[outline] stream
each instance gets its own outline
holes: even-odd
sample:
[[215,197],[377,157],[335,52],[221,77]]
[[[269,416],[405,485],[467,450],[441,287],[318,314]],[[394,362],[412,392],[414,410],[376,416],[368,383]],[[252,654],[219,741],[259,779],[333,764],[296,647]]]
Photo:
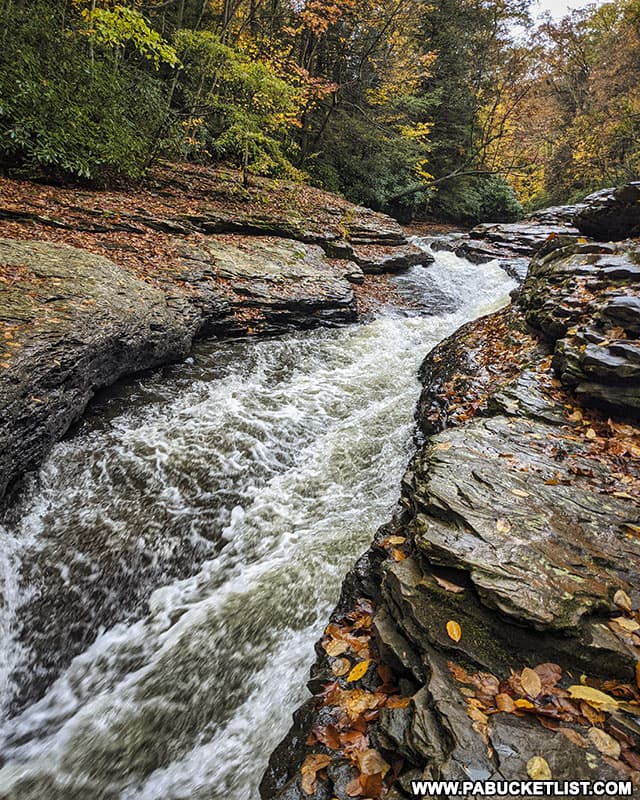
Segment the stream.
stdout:
[[368,324],[292,334],[269,340],[200,343],[187,361],[131,380],[97,398],[74,434],[59,444],[1,523],[0,584],[0,797],[7,800],[258,800],[258,785],[271,752],[289,728],[293,711],[303,700],[314,645],[338,596],[343,576],[390,513],[399,495],[399,482],[412,451],[414,410],[419,392],[416,370],[429,349],[465,322],[503,306],[515,284],[494,262],[477,267],[447,252],[437,252],[435,263],[395,277],[400,294],[422,306],[410,312],[382,307]]

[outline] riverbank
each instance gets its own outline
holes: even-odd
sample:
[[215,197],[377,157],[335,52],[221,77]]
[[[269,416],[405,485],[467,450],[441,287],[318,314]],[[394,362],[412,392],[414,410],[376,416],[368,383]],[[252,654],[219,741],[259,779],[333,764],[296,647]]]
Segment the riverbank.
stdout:
[[[533,258],[523,287],[512,307],[467,325],[429,354],[420,369],[424,388],[417,412],[421,444],[403,479],[398,510],[344,582],[341,599],[318,643],[309,686],[312,696],[296,713],[292,730],[273,755],[260,790],[264,800],[327,800],[334,797],[411,798],[411,780],[629,780],[640,784],[640,500],[640,289],[640,252],[637,239],[611,243],[590,241],[579,235],[550,237]],[[616,218],[609,203],[605,216]]]
[[287,330],[352,323],[380,303],[400,300],[384,275],[430,260],[428,254],[411,244],[402,228],[392,219],[307,186],[257,178],[245,189],[237,172],[186,165],[166,165],[154,172],[142,188],[125,192],[99,192],[0,178],[0,400],[3,409],[0,466],[0,497],[26,470],[33,469],[80,415],[95,392],[126,375],[186,357],[194,341],[203,337],[228,338],[251,335],[275,335]]

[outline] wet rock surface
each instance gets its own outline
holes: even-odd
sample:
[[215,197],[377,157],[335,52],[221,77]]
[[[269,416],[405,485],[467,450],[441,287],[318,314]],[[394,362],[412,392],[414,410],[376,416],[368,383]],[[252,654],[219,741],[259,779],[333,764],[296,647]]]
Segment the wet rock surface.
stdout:
[[[35,242],[28,244],[2,239],[0,243],[0,261],[6,268],[6,279],[0,287],[0,316],[3,323],[2,358],[2,379],[0,383],[1,432],[0,453],[0,496],[4,493],[11,480],[39,463],[51,446],[81,414],[95,391],[127,373],[145,369],[186,355],[200,323],[199,314],[184,298],[170,295],[135,278],[105,259],[76,249]],[[215,309],[221,319],[225,316],[225,304],[221,297]]]
[[617,241],[640,235],[640,182],[632,182],[620,187],[601,190],[588,196],[574,217],[574,225],[583,233],[593,238],[608,241]]
[[[344,581],[342,598],[318,647],[309,687],[313,697],[295,717],[292,733],[273,754],[261,788],[263,800],[294,800],[358,796],[410,798],[412,779],[523,780],[536,775],[542,759],[545,776],[558,780],[640,780],[640,694],[636,677],[640,655],[640,434],[638,423],[638,242],[628,241],[613,245],[577,241],[575,236],[546,233],[513,306],[462,328],[428,355],[420,372],[425,387],[417,410],[418,450],[403,479],[401,500],[392,521],[377,533],[373,546]],[[386,763],[374,787],[351,746],[356,729],[360,748],[376,750]],[[311,753],[329,756],[329,765],[318,771],[313,795],[303,790],[302,775]],[[368,669],[363,680],[350,681],[337,662],[346,657],[350,670],[364,658],[356,639],[367,638]],[[358,629],[352,611],[365,601],[373,606],[371,630]],[[368,710],[355,719],[349,698],[358,689]],[[339,766],[353,770],[348,790],[336,778]],[[548,221],[564,223],[570,215],[554,212]]]
[[155,191],[140,192],[137,206],[126,193],[89,193],[51,188],[44,194],[34,185],[2,178],[5,199],[0,210],[0,233],[7,234],[0,248],[0,318],[3,328],[0,343],[0,399],[3,403],[3,438],[0,459],[0,497],[23,472],[34,467],[81,414],[95,391],[126,374],[185,357],[195,338],[205,336],[275,335],[286,330],[353,323],[358,317],[353,284],[363,284],[366,273],[396,272],[431,257],[410,242],[396,220],[318,191],[280,183],[276,186],[258,184],[249,191],[239,189],[234,179],[210,171],[187,170],[158,174]]

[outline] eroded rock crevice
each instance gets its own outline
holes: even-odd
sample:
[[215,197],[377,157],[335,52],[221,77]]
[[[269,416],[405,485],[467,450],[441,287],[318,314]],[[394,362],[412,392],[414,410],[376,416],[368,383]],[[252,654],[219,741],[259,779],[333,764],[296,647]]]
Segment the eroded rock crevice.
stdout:
[[[559,780],[640,780],[640,691],[637,677],[640,656],[640,431],[638,427],[638,241],[596,242],[580,239],[577,231],[547,234],[533,258],[524,284],[511,307],[465,326],[428,355],[420,372],[425,387],[417,409],[418,449],[403,479],[400,504],[392,522],[378,532],[373,546],[345,580],[341,601],[319,645],[309,687],[314,696],[296,718],[295,749],[288,738],[273,755],[261,789],[264,800],[361,797],[412,798],[411,779],[518,780],[541,775]],[[364,601],[373,604],[369,665],[361,683],[336,673],[336,659],[349,659],[349,668],[363,661],[357,647],[350,644],[336,656],[348,609]],[[361,749],[378,751],[385,764],[376,785],[342,735],[355,727],[362,734]],[[341,694],[358,688],[372,696],[367,713],[354,720]],[[310,752],[328,758],[310,793],[301,782]],[[319,735],[328,718],[338,731],[335,740]],[[335,778],[341,768],[351,772],[347,788]],[[545,222],[568,219],[558,209]],[[621,200],[612,194],[604,204]]]

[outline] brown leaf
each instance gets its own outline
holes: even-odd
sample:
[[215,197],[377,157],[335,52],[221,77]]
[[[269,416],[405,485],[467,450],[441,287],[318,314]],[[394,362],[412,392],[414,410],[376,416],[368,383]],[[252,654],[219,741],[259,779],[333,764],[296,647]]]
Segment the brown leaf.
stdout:
[[559,665],[552,663],[545,663],[535,666],[534,670],[541,680],[543,691],[548,692],[558,683],[562,676],[562,669]]
[[507,713],[513,713],[516,709],[515,704],[511,696],[505,693],[501,693],[496,695],[495,700],[496,706],[499,711]]
[[335,750],[339,749],[340,745],[340,740],[337,728],[333,725],[330,724],[325,726],[318,725],[313,728],[313,732],[317,740],[330,749]]
[[462,631],[459,623],[453,620],[449,620],[446,624],[446,630],[449,637],[451,639],[455,642],[459,642],[462,636]]
[[520,678],[522,686],[526,694],[530,696],[533,699],[537,698],[542,692],[542,684],[539,675],[532,669],[527,667],[522,670]]
[[458,585],[436,575],[433,575],[434,580],[439,586],[447,591],[451,592],[455,594],[459,594],[464,592],[465,588]]
[[395,695],[388,697],[385,704],[387,708],[405,708],[409,706],[411,701],[411,697],[403,697]]
[[363,775],[371,775],[380,774],[383,778],[390,769],[390,766],[384,759],[376,749],[368,749],[357,754],[358,767]]
[[589,741],[583,736],[579,732],[572,728],[562,727],[560,731],[568,740],[577,745],[583,748],[588,747]]
[[330,755],[314,753],[307,755],[301,767],[302,779],[302,788],[305,794],[312,795],[316,792],[316,773],[330,764],[332,759]]
[[406,559],[406,554],[402,551],[395,548],[391,550],[391,555],[394,561],[400,562]]
[[623,610],[627,612],[631,613],[632,610],[631,601],[629,596],[624,590],[620,589],[614,594],[613,600],[614,604]]

